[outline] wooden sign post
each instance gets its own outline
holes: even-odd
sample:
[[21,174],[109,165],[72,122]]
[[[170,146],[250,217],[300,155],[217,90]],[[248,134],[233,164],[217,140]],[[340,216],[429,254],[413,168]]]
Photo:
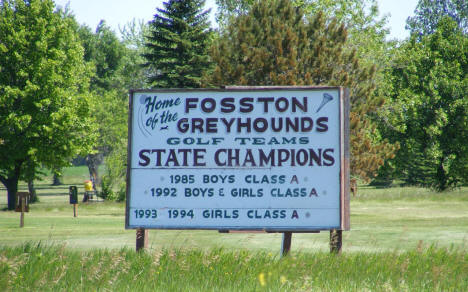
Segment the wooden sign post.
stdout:
[[29,193],[27,192],[17,192],[17,199],[15,212],[21,212],[20,217],[20,226],[21,228],[24,227],[24,214],[25,212],[29,212]]
[[147,230],[143,228],[139,228],[137,229],[136,230],[136,251],[138,251],[146,249],[148,244],[148,230]]
[[342,230],[330,230],[330,253],[339,254],[341,253],[342,243]]
[[77,206],[78,202],[77,187],[75,186],[70,186],[69,189],[69,201],[73,206],[73,211],[74,217],[77,217]]
[[292,232],[284,232],[282,237],[282,241],[281,254],[283,257],[287,255],[288,255],[289,252],[291,247],[292,236]]

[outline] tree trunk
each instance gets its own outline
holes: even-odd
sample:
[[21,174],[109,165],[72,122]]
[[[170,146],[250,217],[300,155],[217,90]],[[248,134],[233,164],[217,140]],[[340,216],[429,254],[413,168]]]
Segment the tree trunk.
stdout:
[[62,176],[58,173],[54,172],[53,177],[53,181],[52,185],[54,186],[58,186],[63,184],[62,180]]
[[28,180],[28,188],[30,195],[30,203],[33,203],[38,201],[38,199],[36,191],[34,185],[34,181],[35,180],[32,179]]
[[448,187],[448,180],[446,172],[443,164],[444,160],[443,156],[442,158],[440,158],[439,164],[436,175],[437,177],[437,182],[436,180],[437,186],[437,190],[439,191],[443,191],[447,189]]
[[13,179],[8,179],[6,184],[5,185],[5,186],[7,189],[8,206],[8,210],[14,210],[16,207],[16,195],[18,188],[18,178],[15,182]]
[[0,176],[0,180],[6,188],[7,192],[8,210],[14,210],[16,206],[16,195],[18,188],[18,184],[22,162],[20,162],[16,164],[14,169],[12,173],[10,173],[11,176],[7,178]]
[[87,166],[89,171],[90,179],[93,183],[93,189],[96,190],[96,186],[100,184],[100,180],[98,172],[98,168],[101,163],[103,159],[102,154],[98,153],[99,154],[89,154],[86,159]]

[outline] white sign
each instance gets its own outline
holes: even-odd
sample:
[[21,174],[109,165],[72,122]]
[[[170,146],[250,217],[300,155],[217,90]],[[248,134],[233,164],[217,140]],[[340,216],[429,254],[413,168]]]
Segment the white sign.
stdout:
[[278,231],[347,229],[349,215],[345,210],[348,193],[345,185],[347,180],[346,146],[345,124],[347,116],[344,107],[345,98],[343,87],[311,88],[307,87],[267,88],[254,87],[211,90],[180,90],[132,91],[130,102],[129,145],[129,161],[127,177],[127,197],[126,228],[183,229],[236,229]]

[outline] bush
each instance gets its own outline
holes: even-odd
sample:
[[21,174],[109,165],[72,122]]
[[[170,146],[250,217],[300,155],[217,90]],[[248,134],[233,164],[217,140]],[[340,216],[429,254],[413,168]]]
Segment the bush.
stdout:
[[107,156],[105,160],[106,166],[106,171],[102,178],[102,190],[101,197],[108,200],[119,201],[124,201],[126,197],[126,186],[125,181],[127,162],[127,158],[126,147],[127,143],[126,142],[121,144],[123,146],[118,146]]

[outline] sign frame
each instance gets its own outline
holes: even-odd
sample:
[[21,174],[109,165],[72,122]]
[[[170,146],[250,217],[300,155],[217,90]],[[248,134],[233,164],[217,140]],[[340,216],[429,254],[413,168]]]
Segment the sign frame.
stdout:
[[[126,188],[126,206],[125,229],[156,229],[179,230],[220,230],[258,231],[271,232],[314,232],[326,230],[350,230],[350,186],[349,182],[350,176],[349,168],[350,160],[349,135],[349,113],[350,109],[349,92],[347,88],[339,86],[231,86],[227,87],[208,89],[138,89],[130,90],[129,95],[128,130],[127,161]],[[339,228],[312,228],[302,227],[272,228],[268,227],[262,228],[240,227],[218,227],[214,228],[208,227],[178,226],[179,227],[167,226],[158,227],[144,226],[131,226],[129,223],[131,195],[130,189],[131,177],[132,155],[133,151],[132,145],[133,113],[133,106],[135,94],[142,93],[168,93],[219,92],[223,93],[236,92],[246,92],[273,91],[300,91],[309,90],[313,91],[334,90],[338,91],[339,101],[339,158],[340,162],[339,179],[339,209],[340,221]]]

